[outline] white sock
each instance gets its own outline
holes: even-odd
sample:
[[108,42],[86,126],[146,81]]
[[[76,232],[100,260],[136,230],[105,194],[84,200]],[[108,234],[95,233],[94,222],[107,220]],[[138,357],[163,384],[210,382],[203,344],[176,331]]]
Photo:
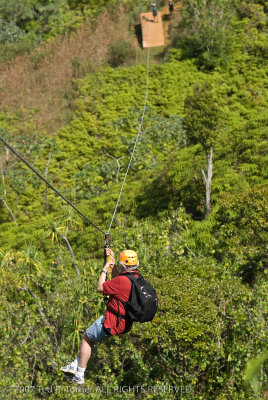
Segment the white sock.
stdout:
[[75,368],[76,369],[77,369],[79,360],[79,357],[78,357],[73,361],[71,362],[71,366]]
[[85,372],[86,368],[77,367],[76,375],[80,377],[83,377]]

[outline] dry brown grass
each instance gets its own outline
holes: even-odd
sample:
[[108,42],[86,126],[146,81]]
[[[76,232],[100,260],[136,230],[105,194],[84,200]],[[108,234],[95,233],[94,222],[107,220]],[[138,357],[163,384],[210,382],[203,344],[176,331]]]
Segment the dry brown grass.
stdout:
[[[107,60],[107,52],[110,44],[120,40],[130,40],[129,21],[127,13],[121,9],[110,15],[106,11],[100,15],[94,28],[87,22],[74,34],[70,37],[58,38],[51,43],[42,45],[30,55],[19,57],[10,65],[3,67],[0,73],[0,106],[2,110],[18,113],[25,109],[35,110],[35,118],[38,131],[45,131],[52,133],[67,122],[70,117],[70,111],[72,92],[72,79],[82,73],[92,72]],[[133,35],[131,40],[135,42]]]

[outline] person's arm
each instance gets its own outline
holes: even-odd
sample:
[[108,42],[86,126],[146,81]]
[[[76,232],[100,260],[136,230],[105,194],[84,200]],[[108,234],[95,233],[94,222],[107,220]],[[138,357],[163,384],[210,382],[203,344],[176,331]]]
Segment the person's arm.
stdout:
[[100,292],[103,292],[103,285],[106,280],[106,278],[108,271],[111,266],[112,270],[112,277],[115,277],[113,276],[113,272],[115,265],[114,254],[112,250],[109,248],[106,249],[106,254],[110,259],[105,265],[102,269],[99,279],[98,284],[98,288],[96,289]]
[[107,273],[109,269],[110,265],[110,262],[106,263],[104,267],[102,269],[99,279],[98,284],[98,288],[96,289],[100,292],[103,292],[103,285],[106,280]]

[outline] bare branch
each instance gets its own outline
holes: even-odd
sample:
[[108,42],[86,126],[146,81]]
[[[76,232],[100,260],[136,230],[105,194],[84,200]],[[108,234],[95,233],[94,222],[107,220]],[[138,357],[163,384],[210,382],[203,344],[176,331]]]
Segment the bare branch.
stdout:
[[207,184],[207,179],[205,175],[205,173],[203,169],[201,169],[201,171],[205,185]]
[[[50,327],[50,323],[48,321],[39,301],[37,302],[38,306],[38,310],[40,314],[41,315],[44,322],[44,323]],[[24,284],[24,287],[22,289],[28,292],[32,298],[37,299],[37,296],[30,290],[28,286]]]
[[210,147],[210,150],[208,154],[207,155],[207,176],[206,176],[204,171],[202,168],[201,170],[204,181],[206,188],[206,216],[210,213],[211,209],[211,203],[210,199],[211,191],[212,173],[213,169],[213,147]]
[[[56,339],[55,329],[49,322],[45,314],[41,305],[40,301],[37,301],[37,307],[40,314],[42,318],[45,325],[52,329],[53,331],[55,342],[55,343],[58,347],[57,337]],[[24,284],[24,286],[20,289],[27,291],[30,295],[33,298],[37,300],[38,299],[36,295],[32,292],[26,284]]]
[[35,159],[33,163],[32,164],[33,168],[34,167],[36,163],[40,156],[41,152],[42,151],[44,146],[42,146]]
[[210,147],[210,151],[207,157],[207,168],[208,180],[210,186],[211,184],[212,178],[213,162],[212,164],[213,153],[213,149],[214,148]]
[[17,222],[15,217],[11,210],[8,206],[5,200],[3,199],[5,198],[1,198],[1,200],[3,203],[5,207],[9,213],[13,220],[16,225],[17,225]]
[[74,253],[71,246],[69,241],[67,237],[68,230],[68,226],[66,229],[65,235],[64,236],[60,234],[57,230],[55,231],[57,235],[61,237],[65,242],[66,243],[72,258],[74,267],[77,275],[80,275],[80,272],[76,264],[75,259]]
[[54,177],[54,179],[63,171],[66,165],[69,161],[69,157],[68,159],[66,159],[63,165],[63,166],[57,173]]
[[45,176],[47,179],[49,166],[51,160],[52,154],[52,149],[51,152],[50,152],[47,164],[45,171]]
[[2,179],[3,189],[3,195],[5,196],[0,198],[0,199],[3,203],[5,207],[11,216],[16,225],[17,225],[17,222],[15,217],[11,210],[7,204],[5,200],[6,194],[7,194],[6,189],[4,175],[3,167],[2,166],[2,162],[0,162],[0,166]]
[[119,158],[117,158],[107,153],[106,154],[107,156],[115,160],[117,164],[116,182],[116,184],[118,184],[118,180],[120,169],[120,165],[119,161],[125,157],[126,156],[123,156]]
[[9,148],[6,147],[6,163],[10,162],[9,161]]
[[2,181],[3,187],[4,197],[6,197],[6,189],[5,184],[4,173],[2,165],[2,162],[0,162],[0,167],[1,171]]
[[33,370],[31,380],[30,386],[32,386],[33,381],[35,373],[36,358],[36,354],[34,354],[34,359]]

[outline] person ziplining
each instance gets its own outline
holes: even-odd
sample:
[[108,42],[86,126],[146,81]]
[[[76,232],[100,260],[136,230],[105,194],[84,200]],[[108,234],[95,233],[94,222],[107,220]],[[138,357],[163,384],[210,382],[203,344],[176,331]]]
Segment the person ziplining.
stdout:
[[[141,276],[138,269],[139,265],[138,257],[137,253],[132,250],[125,250],[120,253],[119,260],[119,269],[116,268],[114,254],[109,247],[109,235],[128,173],[130,167],[143,125],[147,102],[149,82],[149,57],[150,53],[148,48],[147,59],[146,86],[146,94],[140,124],[128,166],[122,184],[121,188],[108,231],[105,235],[105,254],[108,258],[108,262],[105,262],[100,274],[97,290],[103,293],[109,297],[105,314],[99,317],[86,331],[83,336],[79,354],[74,361],[61,368],[61,371],[71,378],[71,382],[81,385],[84,383],[84,374],[95,344],[106,340],[112,336],[120,335],[129,332],[134,321],[146,322],[152,320],[157,310],[158,302],[156,293],[152,286]],[[111,281],[106,281],[109,267],[111,270]]]
[[[95,344],[105,341],[114,336],[124,334],[130,331],[134,321],[146,322],[152,320],[156,312],[158,302],[155,291],[151,286],[140,274],[138,269],[139,265],[138,257],[137,253],[131,250],[125,250],[120,253],[119,260],[118,269],[115,263],[114,253],[110,248],[106,248],[106,254],[108,257],[108,261],[101,270],[97,288],[98,291],[109,297],[105,314],[100,316],[86,331],[83,335],[79,354],[74,361],[73,361],[60,369],[72,382],[80,385],[84,384],[84,374]],[[110,268],[112,279],[108,281],[105,279]]]
[[[141,275],[138,269],[139,265],[138,256],[136,252],[132,250],[125,250],[120,253],[119,260],[119,269],[117,269],[113,252],[109,247],[109,235],[117,210],[121,196],[139,138],[142,131],[147,102],[149,82],[149,50],[148,48],[147,59],[146,84],[146,92],[143,110],[131,157],[126,171],[115,207],[110,224],[109,229],[106,233],[88,218],[52,185],[32,166],[4,139],[0,136],[0,140],[7,147],[33,172],[49,187],[70,206],[99,231],[105,235],[105,261],[108,256],[108,262],[105,262],[100,274],[97,289],[109,297],[105,314],[101,316],[88,328],[83,336],[79,354],[77,358],[72,362],[61,368],[61,371],[72,376],[71,382],[79,384],[84,384],[84,373],[94,345],[113,336],[130,332],[133,321],[146,322],[153,319],[158,307],[158,301],[156,293],[154,289]],[[111,269],[111,280],[106,282],[108,269]]]
[[[138,257],[137,253],[132,250],[125,250],[120,253],[119,260],[119,270],[115,265],[115,260],[113,252],[109,247],[109,232],[105,233],[95,224],[90,220],[67,199],[56,189],[33,167],[8,143],[0,136],[0,140],[29,168],[69,205],[72,207],[83,217],[99,231],[105,235],[105,261],[107,256],[109,261],[105,263],[101,271],[98,283],[98,291],[103,293],[109,297],[107,307],[105,314],[99,317],[86,331],[83,337],[79,355],[73,362],[61,368],[61,371],[72,376],[71,383],[84,384],[84,373],[94,345],[107,339],[111,336],[118,335],[129,332],[134,321],[145,322],[152,320],[157,310],[158,302],[156,293],[152,286],[141,276],[138,269],[139,265]],[[131,157],[123,182],[115,208],[109,228],[110,231],[118,206],[122,192],[142,127],[146,104],[146,100],[140,126]],[[112,280],[106,282],[107,274],[110,267]],[[147,92],[148,90],[148,71],[147,73]]]

